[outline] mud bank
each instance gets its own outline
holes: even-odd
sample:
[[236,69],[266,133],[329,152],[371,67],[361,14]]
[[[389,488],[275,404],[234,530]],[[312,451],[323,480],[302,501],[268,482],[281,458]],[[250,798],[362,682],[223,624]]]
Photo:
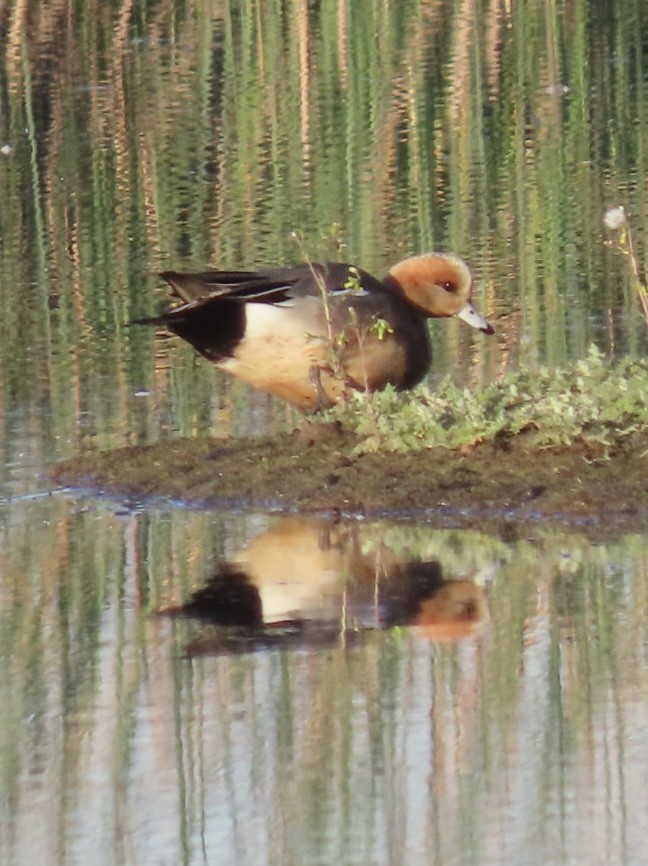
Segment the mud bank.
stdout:
[[540,520],[575,525],[596,532],[640,531],[648,528],[648,438],[640,437],[611,452],[578,444],[565,449],[540,450],[526,445],[524,437],[477,446],[467,453],[436,449],[399,454],[387,453],[353,454],[354,438],[334,428],[314,429],[262,439],[176,439],[145,446],[88,454],[54,465],[48,475],[59,486],[131,500],[167,499],[203,507],[242,507],[311,512],[334,511],[344,514],[375,516],[389,513],[440,525],[487,526],[494,523]]

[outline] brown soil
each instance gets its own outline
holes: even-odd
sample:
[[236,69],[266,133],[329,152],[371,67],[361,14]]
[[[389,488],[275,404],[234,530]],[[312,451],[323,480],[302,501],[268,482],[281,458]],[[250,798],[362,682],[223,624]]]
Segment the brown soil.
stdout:
[[399,454],[384,453],[353,456],[353,439],[335,428],[313,425],[300,432],[262,439],[180,439],[82,456],[53,466],[49,476],[61,486],[136,500],[163,498],[207,507],[240,506],[252,508],[405,516],[432,524],[487,528],[504,523],[539,520],[590,529],[591,533],[643,531],[648,527],[648,440],[642,438],[608,453],[580,444],[561,450],[536,450],[523,438],[481,445],[464,454],[439,449]]

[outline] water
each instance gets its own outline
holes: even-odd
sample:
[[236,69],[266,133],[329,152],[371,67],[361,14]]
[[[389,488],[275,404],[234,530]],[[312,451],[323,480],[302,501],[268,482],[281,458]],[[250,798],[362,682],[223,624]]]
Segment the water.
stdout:
[[[145,508],[52,492],[42,473],[57,458],[168,437],[275,431],[295,421],[291,409],[217,375],[184,346],[127,324],[166,303],[157,270],[218,265],[237,268],[322,257],[350,260],[378,273],[405,255],[441,247],[467,256],[477,277],[477,304],[498,326],[490,341],[455,323],[435,323],[432,384],[448,373],[475,388],[522,362],[558,364],[584,356],[592,341],[609,357],[646,352],[646,333],[621,265],[604,246],[603,211],[623,203],[631,217],[640,262],[646,261],[646,4],[635,2],[498,6],[417,2],[303,4],[261,3],[77,5],[63,3],[9,3],[0,14],[0,639],[0,861],[4,863],[195,864],[641,863],[646,837],[646,625],[648,534],[611,539],[503,524],[499,536],[406,523],[285,519],[273,515]],[[195,617],[176,615],[193,598]]]
[[[0,703],[3,863],[53,862],[142,863],[376,862],[640,862],[645,835],[645,617],[647,538],[635,536],[598,544],[584,537],[536,531],[511,539],[404,525],[175,511],[129,513],[118,505],[52,496],[4,507]],[[229,611],[248,607],[230,602],[237,580],[222,585],[226,561],[229,575],[245,573],[262,602],[264,623],[251,634],[216,625],[203,604],[202,619],[171,617],[168,610],[211,584],[211,602],[229,592]]]

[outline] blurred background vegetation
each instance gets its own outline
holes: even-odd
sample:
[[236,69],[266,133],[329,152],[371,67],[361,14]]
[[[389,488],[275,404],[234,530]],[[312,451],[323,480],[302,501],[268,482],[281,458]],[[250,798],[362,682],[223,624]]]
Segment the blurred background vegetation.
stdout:
[[[321,0],[240,0],[236,2],[22,2],[0,4],[0,338],[0,393],[4,402],[52,400],[62,429],[117,430],[120,436],[155,437],[168,428],[185,432],[212,427],[258,426],[285,416],[285,410],[218,379],[185,348],[157,341],[126,323],[162,306],[165,290],[151,274],[164,267],[249,267],[301,259],[296,231],[311,256],[356,261],[380,274],[398,258],[430,249],[452,249],[467,258],[477,274],[479,306],[498,324],[497,341],[484,341],[445,323],[434,325],[436,376],[451,369],[476,384],[523,360],[556,363],[583,355],[592,340],[608,355],[643,351],[647,342],[621,267],[603,247],[602,213],[608,205],[623,204],[631,215],[642,265],[646,255],[648,122],[646,116],[648,10],[644,1],[480,2],[473,0]],[[137,389],[157,391],[156,411],[131,398]]]

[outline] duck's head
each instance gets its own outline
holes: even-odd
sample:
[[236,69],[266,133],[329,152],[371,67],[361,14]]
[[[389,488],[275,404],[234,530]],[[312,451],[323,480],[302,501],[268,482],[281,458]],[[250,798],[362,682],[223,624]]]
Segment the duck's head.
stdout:
[[493,334],[494,330],[488,321],[476,311],[471,302],[472,288],[472,278],[469,268],[463,260],[456,256],[448,254],[431,253],[408,258],[395,265],[389,272],[389,276],[396,282],[409,302],[429,317],[447,317],[456,316],[471,326],[488,334]]

